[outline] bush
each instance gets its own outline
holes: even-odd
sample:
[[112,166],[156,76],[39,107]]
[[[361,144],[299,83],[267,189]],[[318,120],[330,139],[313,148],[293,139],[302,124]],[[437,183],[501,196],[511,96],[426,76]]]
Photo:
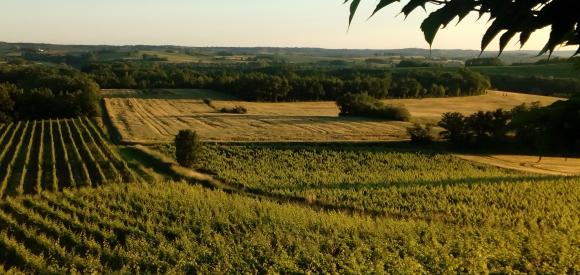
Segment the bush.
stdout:
[[338,98],[336,103],[340,110],[340,116],[364,116],[396,121],[409,121],[411,117],[410,113],[404,106],[386,105],[382,102],[366,93],[352,94],[348,93],[345,95]]
[[456,112],[450,112],[443,114],[442,118],[438,125],[444,129],[440,134],[443,138],[451,142],[452,144],[457,145],[465,144],[469,138],[469,134],[464,115],[460,113]]
[[181,130],[175,138],[175,147],[176,149],[175,154],[177,162],[181,165],[185,167],[193,167],[198,160],[201,153],[202,145],[196,132],[191,130]]
[[240,114],[245,114],[247,113],[247,109],[245,107],[241,106],[237,105],[239,106],[235,106],[232,108],[227,108],[225,107],[220,109],[220,112],[223,113]]
[[215,108],[213,104],[213,101],[211,99],[207,98],[205,98],[204,100],[203,98],[203,103],[212,108]]
[[415,123],[413,127],[407,129],[407,133],[409,134],[411,138],[411,142],[417,144],[427,144],[433,142],[434,139],[432,133],[432,126],[429,124],[423,126],[419,124]]

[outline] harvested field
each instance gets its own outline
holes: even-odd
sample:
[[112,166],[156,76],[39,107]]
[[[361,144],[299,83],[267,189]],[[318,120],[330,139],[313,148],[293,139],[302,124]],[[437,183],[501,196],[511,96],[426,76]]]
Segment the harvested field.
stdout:
[[466,160],[492,165],[499,167],[532,173],[561,176],[567,176],[580,175],[580,158],[548,157],[544,157],[539,161],[538,156],[512,155],[456,155],[459,157]]
[[[161,96],[154,98],[106,98],[105,105],[114,127],[118,130],[123,142],[132,143],[159,143],[171,141],[176,133],[181,129],[195,129],[205,140],[214,141],[358,141],[401,140],[407,138],[406,129],[411,123],[383,121],[365,118],[338,118],[339,111],[334,102],[266,103],[220,100],[219,95],[212,103],[215,109],[203,103],[201,98],[211,98],[207,91],[203,91],[203,97],[196,91],[190,91],[190,99],[182,99],[188,94],[181,90],[180,99],[173,99]],[[554,102],[558,98],[499,92],[490,92],[486,95],[471,97],[424,99],[407,99],[385,100],[389,104],[401,104],[406,106],[413,115],[413,122],[428,123],[436,123],[443,112],[456,111],[467,114],[482,110],[493,110],[499,108],[509,109],[519,104],[539,101],[545,105]],[[236,105],[244,106],[248,110],[248,114],[222,114],[215,110],[224,107],[232,107]]]

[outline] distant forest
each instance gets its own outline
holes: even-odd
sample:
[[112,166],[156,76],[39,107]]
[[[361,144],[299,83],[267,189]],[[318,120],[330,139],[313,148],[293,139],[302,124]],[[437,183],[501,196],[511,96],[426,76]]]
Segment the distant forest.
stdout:
[[476,95],[484,93],[490,86],[488,78],[479,73],[464,69],[456,70],[452,72],[426,71],[391,72],[384,69],[348,68],[342,69],[328,69],[285,66],[271,66],[263,68],[253,68],[240,66],[231,68],[211,67],[203,69],[196,65],[170,64],[120,63],[116,64],[96,64],[82,68],[83,72],[87,74],[103,88],[205,88],[223,91],[247,100],[256,101],[300,101],[333,100],[346,93],[367,93],[376,98],[414,98]]
[[547,95],[580,94],[580,79],[498,74],[484,75],[478,72],[462,68],[408,68],[404,70],[344,64],[332,65],[275,63],[265,64],[257,62],[208,64],[202,63],[180,63],[145,61],[124,61],[106,62],[90,61],[93,57],[86,55],[83,60],[74,60],[74,66],[54,63],[36,64],[28,61],[0,63],[0,122],[24,119],[34,119],[72,117],[82,115],[93,116],[99,114],[99,89],[153,89],[157,88],[212,89],[228,93],[245,100],[273,102],[336,100],[348,94],[364,94],[377,99],[397,98],[447,97],[479,95],[492,87],[501,90]]

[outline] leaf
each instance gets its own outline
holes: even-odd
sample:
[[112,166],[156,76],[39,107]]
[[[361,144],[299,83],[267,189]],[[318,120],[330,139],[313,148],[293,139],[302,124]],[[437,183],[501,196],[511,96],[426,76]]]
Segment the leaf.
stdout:
[[516,32],[511,30],[507,30],[500,38],[500,45],[498,57],[502,53],[507,45],[511,39],[515,36]]
[[531,36],[531,34],[535,31],[532,29],[528,30],[526,30],[521,32],[520,35],[520,46],[523,47],[527,42]]
[[[349,28],[355,15],[361,0],[352,0],[352,2],[350,8],[349,26]],[[345,0],[344,4],[345,3],[346,3],[350,0]]]
[[544,48],[540,53],[541,55],[549,51],[550,56],[557,46],[562,44],[571,38],[574,32],[574,24],[566,22],[560,22],[557,24],[553,24],[552,29],[550,33],[549,39]]
[[421,29],[428,44],[431,46],[437,33],[441,26],[440,21],[439,14],[433,12],[423,21],[421,25]]
[[427,0],[410,0],[409,3],[408,3],[403,7],[401,12],[407,17],[410,13],[419,7],[421,7],[424,9],[427,2]]
[[481,51],[483,54],[483,52],[487,47],[492,40],[497,36],[502,29],[498,19],[495,19],[492,24],[486,31],[482,39],[481,44]]
[[381,0],[377,5],[375,9],[370,17],[374,16],[377,12],[381,10],[387,6],[395,2],[399,2],[401,0]]

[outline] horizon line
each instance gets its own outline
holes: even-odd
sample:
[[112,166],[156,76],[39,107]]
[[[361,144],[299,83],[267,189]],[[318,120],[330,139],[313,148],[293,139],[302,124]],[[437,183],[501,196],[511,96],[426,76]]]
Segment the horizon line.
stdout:
[[[309,49],[332,50],[342,50],[365,51],[377,51],[406,50],[413,49],[417,50],[434,51],[440,50],[441,51],[476,51],[481,52],[481,49],[449,48],[423,48],[417,47],[395,48],[331,48],[307,46],[216,46],[218,45],[206,46],[180,45],[174,44],[100,44],[72,43],[61,43],[39,42],[16,42],[0,41],[0,43],[9,44],[22,44],[43,45],[66,46],[89,46],[97,47],[101,46],[116,47],[136,47],[140,46],[159,47],[169,47],[192,48],[240,48],[255,49],[259,48],[282,49]],[[527,49],[525,50],[509,50],[503,51],[504,53],[509,52],[541,52],[541,49]],[[553,52],[576,52],[573,50],[556,50]],[[491,52],[499,52],[499,50],[486,50],[482,53]],[[543,55],[548,55],[547,53]]]

